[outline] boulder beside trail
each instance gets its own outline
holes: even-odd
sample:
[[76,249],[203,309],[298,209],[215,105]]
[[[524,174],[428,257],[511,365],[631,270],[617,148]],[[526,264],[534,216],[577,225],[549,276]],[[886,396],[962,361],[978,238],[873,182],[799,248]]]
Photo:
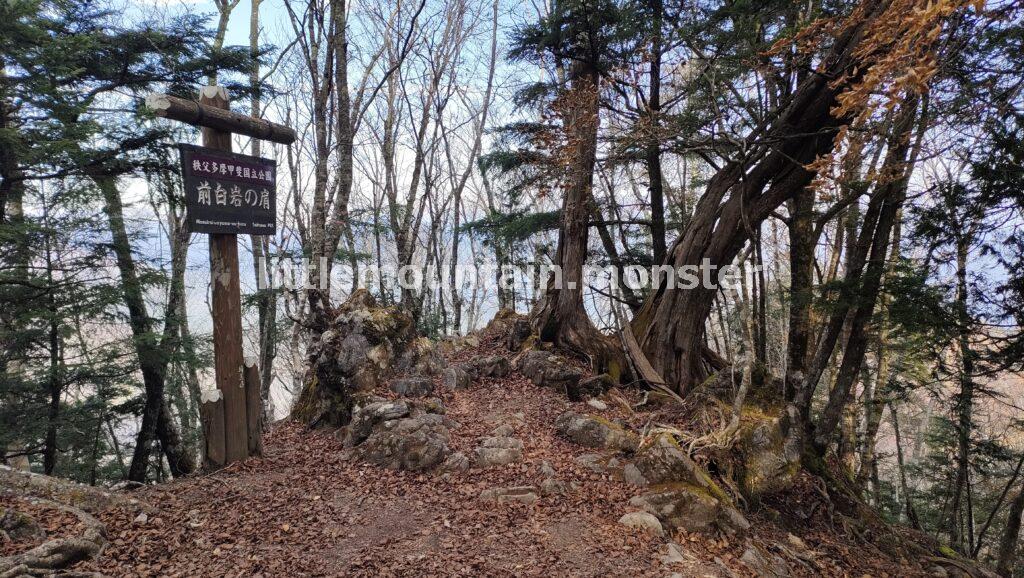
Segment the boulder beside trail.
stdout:
[[564,394],[572,401],[584,401],[589,398],[599,396],[615,386],[615,380],[608,374],[587,377],[585,372],[564,356],[537,349],[524,352],[518,359],[517,369],[535,385],[552,389]]
[[644,530],[652,533],[658,536],[664,535],[664,529],[658,518],[652,514],[644,511],[631,512],[624,515],[619,519],[619,523],[628,527]]
[[779,418],[753,411],[744,416],[745,424],[741,427],[739,439],[735,449],[740,456],[740,490],[749,501],[757,501],[763,496],[781,492],[789,488],[800,469],[800,449],[787,443]]
[[524,345],[531,337],[533,332],[529,322],[525,317],[518,317],[511,320],[508,335],[506,339],[506,347],[511,351],[515,352],[521,350]]
[[458,426],[443,415],[444,409],[438,400],[389,400],[372,396],[355,404],[351,423],[341,430],[344,434],[344,446],[354,449],[354,455],[368,462],[392,469],[418,471],[442,467],[450,471],[463,469],[458,459],[454,458],[449,445],[450,437],[449,428]]
[[521,350],[526,343],[530,341],[533,335],[533,331],[527,316],[517,313],[513,309],[504,308],[499,310],[483,330],[478,334],[486,339],[500,342],[510,351],[515,352]]
[[614,379],[608,374],[601,374],[580,380],[574,388],[567,388],[566,393],[570,400],[575,401],[582,401],[586,399],[599,396],[616,386]]
[[533,349],[526,352],[520,357],[517,366],[520,372],[535,385],[560,391],[568,395],[570,391],[575,391],[578,385],[584,376],[584,372],[569,362],[566,358],[546,351]]
[[787,564],[780,556],[769,551],[764,551],[760,548],[754,545],[749,545],[739,560],[759,576],[766,578],[788,578],[790,574]]
[[620,451],[629,452],[636,450],[639,440],[638,436],[622,426],[602,418],[570,412],[562,413],[556,420],[555,427],[560,435],[580,445],[591,448],[611,449]]
[[5,535],[11,539],[16,540],[32,541],[45,539],[46,535],[46,531],[32,516],[16,510],[0,507],[0,535]]
[[523,457],[523,446],[521,441],[511,437],[490,437],[483,439],[481,445],[474,450],[473,465],[482,468],[507,464],[521,461]]
[[502,487],[483,490],[480,495],[480,499],[486,501],[492,501],[500,503],[509,503],[516,502],[527,505],[531,505],[539,499],[536,488],[532,486],[515,486],[513,487]]
[[390,384],[390,390],[399,395],[409,397],[427,397],[434,393],[434,384],[431,379],[422,377],[408,377],[393,380]]
[[474,467],[484,468],[503,465],[523,461],[523,443],[518,439],[512,437],[513,429],[510,425],[503,425],[496,428],[491,435],[482,439],[479,447],[474,450],[472,462]]
[[605,454],[591,453],[587,453],[576,457],[575,462],[581,466],[592,472],[606,476],[612,479],[619,480],[624,479],[624,469],[632,466],[612,453]]
[[447,366],[440,349],[434,341],[425,337],[416,337],[408,342],[405,347],[399,354],[393,368],[394,373],[400,375],[429,376],[439,375]]
[[645,440],[634,456],[635,476],[629,482],[641,486],[680,482],[692,484],[711,491],[713,484],[706,472],[692,460],[671,434],[659,433]]
[[468,372],[461,367],[455,366],[451,366],[444,370],[442,374],[442,384],[445,389],[449,391],[468,389],[472,383],[472,378]]
[[443,360],[431,342],[417,337],[413,321],[408,313],[397,307],[379,306],[366,289],[358,289],[341,305],[324,313],[329,320],[326,327],[313,339],[307,351],[308,368],[304,380],[304,386],[293,407],[291,415],[295,419],[314,426],[339,427],[347,424],[351,418],[356,393],[370,391],[383,384],[392,376],[402,372],[411,377],[429,377],[443,370]]
[[421,415],[383,422],[363,443],[356,448],[356,454],[365,461],[391,469],[400,470],[418,471],[431,469],[445,463],[451,452],[449,447],[450,435],[443,416],[436,414],[426,413]]
[[732,506],[723,502],[705,489],[694,485],[683,483],[656,485],[646,493],[631,499],[630,504],[655,516],[667,527],[673,529],[683,529],[690,532],[704,532],[717,529],[733,532],[747,530],[750,526],[749,522]]
[[499,378],[506,377],[511,371],[511,365],[507,357],[499,355],[492,355],[478,357],[460,365],[461,369],[467,372],[473,379],[477,379],[486,377],[493,378]]
[[358,406],[348,427],[345,442],[346,447],[352,447],[360,444],[370,436],[376,426],[386,421],[394,420],[406,417],[410,414],[410,406],[403,400],[388,401],[381,398],[373,398],[362,406]]

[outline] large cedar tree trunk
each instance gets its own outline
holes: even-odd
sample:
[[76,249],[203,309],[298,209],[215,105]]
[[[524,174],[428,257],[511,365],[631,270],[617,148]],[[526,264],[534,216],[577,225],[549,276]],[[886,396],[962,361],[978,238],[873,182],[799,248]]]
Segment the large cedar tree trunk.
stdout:
[[561,223],[555,262],[561,269],[561,285],[556,284],[557,275],[552,274],[546,281],[545,293],[536,305],[531,315],[531,324],[542,341],[549,342],[587,358],[600,370],[604,370],[613,359],[614,350],[609,339],[598,331],[587,315],[583,300],[584,285],[583,270],[588,251],[588,228],[591,211],[593,178],[596,160],[599,113],[598,72],[596,68],[582,61],[572,65],[570,76],[571,87],[560,97],[560,107],[567,140],[565,155],[567,162]]

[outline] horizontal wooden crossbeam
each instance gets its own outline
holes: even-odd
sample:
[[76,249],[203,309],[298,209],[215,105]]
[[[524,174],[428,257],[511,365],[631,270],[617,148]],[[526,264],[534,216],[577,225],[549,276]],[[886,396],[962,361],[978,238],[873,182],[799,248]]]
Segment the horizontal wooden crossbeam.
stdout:
[[[151,94],[146,99],[146,105],[157,116],[187,123],[192,125],[206,127],[220,131],[243,135],[283,144],[290,144],[296,140],[295,130],[287,126],[206,105],[193,100],[184,99],[165,94]],[[224,90],[219,87],[204,87],[203,90]]]

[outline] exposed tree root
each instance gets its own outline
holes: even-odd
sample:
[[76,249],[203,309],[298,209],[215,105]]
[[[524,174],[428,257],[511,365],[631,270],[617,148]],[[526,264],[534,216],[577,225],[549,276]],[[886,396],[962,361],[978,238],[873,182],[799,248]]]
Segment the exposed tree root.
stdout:
[[24,576],[63,575],[83,575],[72,573],[57,572],[76,562],[97,556],[101,551],[106,542],[104,525],[90,514],[79,508],[45,499],[32,498],[37,503],[75,515],[86,528],[80,536],[49,540],[29,551],[0,559],[0,578],[12,578]]
[[78,508],[87,512],[95,512],[116,506],[125,506],[134,510],[152,512],[152,508],[143,502],[98,488],[39,474],[17,470],[6,466],[0,466],[0,493],[13,496],[39,498]]

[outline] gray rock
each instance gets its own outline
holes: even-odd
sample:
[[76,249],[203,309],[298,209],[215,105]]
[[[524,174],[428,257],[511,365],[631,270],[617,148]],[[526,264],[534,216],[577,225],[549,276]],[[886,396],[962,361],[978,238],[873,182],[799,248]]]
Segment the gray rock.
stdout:
[[790,487],[796,474],[799,470],[800,456],[799,448],[794,443],[788,443],[782,431],[779,419],[772,417],[763,417],[742,428],[737,448],[742,457],[743,468],[739,478],[741,491],[748,500],[755,502],[763,496],[780,492]]
[[[443,415],[447,412],[441,399],[436,397],[428,397],[420,399],[409,400],[410,410],[410,415],[417,415],[421,413],[430,413]],[[453,427],[451,423],[445,423],[449,428]]]
[[545,351],[532,349],[527,351],[518,358],[517,364],[517,368],[523,375],[529,379],[536,385],[542,385],[543,379],[543,370],[547,361],[551,354]]
[[404,374],[418,376],[434,376],[440,374],[447,365],[441,353],[440,349],[435,342],[425,337],[417,337],[409,342],[402,350],[401,354],[396,361],[393,368],[396,374]]
[[432,380],[428,378],[418,377],[411,377],[407,378],[402,378],[393,380],[390,385],[390,389],[396,394],[409,397],[425,397],[431,395],[434,390],[434,385]]
[[574,401],[580,401],[589,397],[596,397],[603,394],[616,385],[615,380],[607,374],[602,374],[579,380],[574,384],[568,386],[566,393],[569,398]]
[[511,365],[507,357],[494,355],[475,358],[462,366],[475,380],[483,377],[500,378],[507,376],[511,371]]
[[462,472],[467,471],[470,467],[470,461],[464,453],[460,452],[457,452],[450,455],[438,469],[445,472]]
[[753,571],[759,576],[766,578],[787,578],[790,574],[785,561],[775,554],[762,552],[757,546],[751,545],[744,552],[740,559],[741,562]]
[[435,414],[424,414],[419,416],[383,422],[357,449],[357,455],[364,460],[391,469],[417,471],[431,469],[445,462],[451,452],[448,444],[450,436],[442,415]]
[[637,465],[631,463],[624,466],[622,474],[625,482],[634,486],[645,487],[649,485],[647,480],[636,466]]
[[641,529],[655,534],[659,536],[664,535],[664,529],[658,518],[647,512],[631,512],[622,516],[617,522],[628,527]]
[[547,460],[542,461],[539,467],[539,472],[542,476],[546,478],[550,478],[556,476],[556,471]]
[[619,425],[604,419],[567,411],[557,418],[555,425],[557,431],[564,437],[584,447],[611,449],[629,452],[634,451],[637,447],[639,440],[638,436]]
[[360,444],[370,436],[376,426],[386,421],[398,419],[408,416],[410,412],[409,406],[403,399],[394,401],[373,401],[361,407],[357,406],[356,410],[348,427],[348,433],[345,439],[345,447],[352,447]]
[[303,387],[292,407],[292,416],[295,420],[320,427],[340,428],[348,424],[354,409],[356,393],[373,390],[401,371],[396,371],[399,365],[396,352],[406,352],[417,347],[413,321],[409,313],[398,308],[379,306],[364,288],[351,293],[350,298],[336,308],[334,318],[322,333],[314,334],[307,349],[307,370],[303,378]]
[[737,530],[749,528],[749,524],[732,506],[722,504],[717,498],[702,488],[682,483],[657,486],[647,493],[630,499],[630,505],[640,508],[654,515],[668,528],[681,528],[691,532],[703,532],[718,528],[726,530]]
[[659,484],[681,482],[692,484],[707,489],[711,482],[704,471],[694,462],[670,434],[663,433],[657,435],[647,442],[638,450],[634,459],[635,468],[643,480],[636,479],[638,485]]
[[788,533],[786,537],[787,543],[790,547],[800,552],[804,552],[808,550],[806,543],[800,538],[792,533]]
[[587,405],[599,411],[604,411],[608,409],[608,405],[604,402],[600,400],[596,399],[591,399],[587,401]]
[[499,437],[511,437],[514,433],[514,428],[510,425],[506,424],[502,424],[494,429],[491,434],[492,436]]
[[14,540],[43,540],[46,536],[46,532],[42,526],[31,516],[22,512],[12,509],[0,508],[0,534],[4,534]]
[[670,541],[666,545],[666,554],[661,559],[662,563],[669,565],[683,563],[689,563],[693,561],[693,556],[686,553],[682,546],[675,542]]
[[539,350],[530,350],[519,359],[519,371],[537,386],[546,387],[560,391],[575,401],[583,401],[577,386],[583,378],[583,372],[563,357]]
[[474,450],[473,466],[483,468],[518,462],[523,459],[523,443],[515,438],[505,437],[489,437],[483,439],[480,447]]
[[506,347],[511,351],[519,351],[522,347],[523,343],[532,335],[532,329],[527,319],[523,318],[516,318],[512,320],[509,329],[509,334],[506,341]]
[[723,517],[720,521],[720,525],[727,531],[745,531],[750,529],[751,525],[749,521],[736,509],[730,505],[723,504],[722,508]]
[[622,479],[623,475],[623,464],[619,459],[613,456],[598,454],[584,454],[577,457],[575,461],[585,468],[595,473],[611,476],[614,479]]
[[442,383],[445,389],[450,391],[468,389],[472,383],[472,378],[468,372],[461,367],[455,366],[451,366],[444,370],[442,374]]
[[565,483],[555,478],[546,478],[541,482],[540,487],[541,493],[544,495],[553,495],[562,494],[567,491],[567,487]]
[[494,501],[500,503],[507,503],[516,502],[528,505],[535,503],[538,499],[537,490],[534,486],[517,486],[515,487],[509,487],[488,489],[481,492],[480,499],[486,501]]

